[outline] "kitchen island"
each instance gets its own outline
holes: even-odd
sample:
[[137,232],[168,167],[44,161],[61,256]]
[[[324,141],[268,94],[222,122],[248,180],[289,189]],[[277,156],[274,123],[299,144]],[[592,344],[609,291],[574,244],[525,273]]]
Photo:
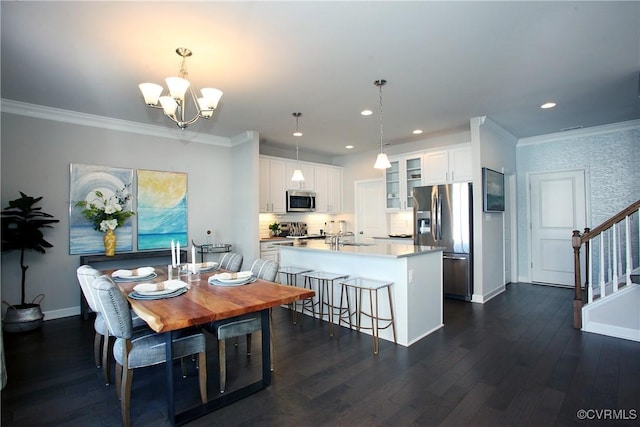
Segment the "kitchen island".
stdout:
[[[443,326],[442,248],[429,246],[420,246],[386,243],[359,244],[340,246],[336,250],[323,241],[311,240],[305,244],[297,246],[284,244],[280,245],[280,265],[305,267],[318,271],[347,274],[351,277],[360,277],[393,282],[392,291],[398,343],[407,347]],[[386,293],[380,293],[380,313],[384,318],[389,316]],[[393,341],[393,331],[389,328],[380,331],[380,338]],[[334,288],[334,302],[339,305],[340,289],[337,281]],[[369,326],[368,319],[362,317],[363,326]],[[365,329],[361,332],[371,333]]]

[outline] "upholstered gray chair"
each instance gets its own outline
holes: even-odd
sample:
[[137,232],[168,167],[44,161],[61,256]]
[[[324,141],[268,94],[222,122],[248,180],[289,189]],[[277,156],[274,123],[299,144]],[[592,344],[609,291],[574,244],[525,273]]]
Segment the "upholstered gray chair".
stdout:
[[[145,332],[137,333],[133,330],[130,307],[126,299],[115,283],[107,276],[100,276],[92,282],[91,286],[96,290],[96,301],[99,311],[103,313],[104,321],[111,335],[116,337],[113,350],[114,357],[116,361],[116,381],[118,396],[121,401],[121,409],[123,425],[130,426],[130,398],[133,369],[162,363],[166,362],[165,343],[165,337],[161,334]],[[206,342],[204,334],[184,330],[173,339],[173,357],[177,359],[192,355],[199,354],[199,384],[201,399],[203,404],[207,402],[206,383],[207,379],[206,358]]]
[[[91,284],[102,273],[88,265],[82,265],[77,270],[77,277],[83,294],[91,310],[97,314],[94,323],[95,334],[94,339],[94,357],[97,368],[102,368],[106,386],[110,384],[109,355],[110,341],[109,336],[109,332],[104,322],[104,318],[97,305],[95,291]],[[141,328],[150,331],[145,322],[132,312],[132,324],[135,329]]]
[[231,252],[222,254],[219,258],[218,261],[220,268],[229,271],[233,272],[237,272],[241,270],[242,265],[243,261],[243,256],[237,253]]
[[[218,340],[219,352],[219,358],[220,392],[223,393],[226,387],[226,349],[225,340],[229,338],[237,338],[246,334],[247,350],[247,355],[251,355],[251,333],[260,331],[262,326],[260,313],[250,313],[248,314],[213,322],[205,326],[206,330],[215,335]],[[254,276],[261,279],[274,282],[278,271],[278,264],[273,261],[261,259],[257,259],[252,265],[251,270]],[[273,342],[270,349],[272,357],[272,364],[271,368],[273,368]],[[273,333],[269,333],[273,338]]]

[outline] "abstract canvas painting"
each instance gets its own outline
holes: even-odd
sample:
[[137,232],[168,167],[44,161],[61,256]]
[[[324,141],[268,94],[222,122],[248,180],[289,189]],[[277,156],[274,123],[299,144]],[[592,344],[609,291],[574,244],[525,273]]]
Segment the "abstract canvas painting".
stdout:
[[[114,195],[118,190],[131,189],[133,174],[133,169],[74,163],[70,163],[70,201],[69,206],[70,254],[95,254],[104,253],[103,232],[94,229],[90,221],[82,215],[81,208],[74,206],[76,202],[85,200],[90,202],[95,196],[95,190],[99,191],[108,199]],[[116,247],[116,252],[131,251],[133,242],[133,222],[130,218],[122,227],[116,228],[115,232],[117,240]],[[131,201],[123,209],[132,210]]]
[[137,244],[138,250],[161,249],[169,249],[172,241],[179,243],[183,248],[187,248],[187,173],[182,173],[145,170],[137,170],[137,211],[138,237]]

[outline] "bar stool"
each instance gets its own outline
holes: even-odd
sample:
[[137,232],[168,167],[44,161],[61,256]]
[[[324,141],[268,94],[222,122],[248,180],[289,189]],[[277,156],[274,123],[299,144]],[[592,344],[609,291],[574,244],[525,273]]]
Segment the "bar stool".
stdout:
[[[346,292],[347,305],[346,310],[350,327],[352,314],[356,314],[356,330],[365,329],[372,331],[373,347],[373,352],[376,356],[379,352],[379,330],[392,326],[394,344],[397,343],[396,331],[392,298],[391,289],[393,282],[376,280],[366,278],[356,277],[343,280],[340,281],[341,288],[340,305],[342,306],[343,300],[343,296]],[[384,288],[387,289],[390,317],[380,317],[379,308],[379,300],[378,291]],[[368,313],[362,307],[363,291],[368,291],[369,307]],[[355,311],[351,312],[349,301],[349,290],[355,291]],[[361,318],[363,315],[371,319],[371,327],[363,327],[361,324]],[[342,308],[338,323],[340,325],[344,317],[342,314],[346,312]],[[379,322],[389,322],[381,327]],[[337,333],[340,335],[340,328]]]
[[[324,315],[327,315],[330,323],[330,336],[333,336],[333,315],[335,310],[338,310],[338,315],[340,316],[341,307],[334,304],[333,293],[334,281],[347,278],[348,274],[326,272],[320,271],[313,271],[301,274],[305,278],[304,287],[313,290],[314,280],[317,285],[317,290],[318,300],[311,303],[312,312],[315,318],[315,306],[318,306],[319,317],[322,321]],[[303,312],[307,308],[303,300]]]
[[[297,286],[298,275],[312,271],[311,269],[302,267],[288,266],[282,266],[278,272],[280,275],[280,283],[282,283],[282,275],[286,276],[286,285],[291,286]],[[293,302],[289,304],[290,311],[292,309],[292,321],[295,326],[297,323],[297,302]],[[304,303],[304,300],[301,302]]]

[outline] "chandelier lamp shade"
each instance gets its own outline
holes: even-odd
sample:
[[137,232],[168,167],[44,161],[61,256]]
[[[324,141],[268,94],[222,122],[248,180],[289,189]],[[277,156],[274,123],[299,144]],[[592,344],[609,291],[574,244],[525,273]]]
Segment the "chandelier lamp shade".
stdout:
[[380,152],[377,156],[374,166],[375,169],[386,169],[392,167],[387,156],[383,151],[383,103],[382,88],[387,82],[383,79],[373,81],[375,83],[373,84],[379,88],[379,100],[380,110],[379,118],[380,148]]
[[[221,90],[214,88],[204,88],[200,90],[202,97],[197,97],[193,88],[188,79],[188,73],[186,65],[186,58],[192,56],[191,50],[184,48],[177,48],[176,52],[182,59],[178,77],[169,77],[165,79],[168,89],[169,94],[162,96],[164,90],[163,86],[153,83],[140,83],[139,87],[143,95],[145,103],[150,107],[155,108],[161,108],[166,116],[176,123],[179,128],[183,130],[201,118],[207,119],[213,116],[213,112],[217,107],[220,100],[223,94]],[[189,102],[188,98],[191,98],[195,111],[193,117],[189,118],[186,117],[186,107]],[[186,95],[188,90],[189,96]]]
[[[294,171],[291,180],[299,182],[304,181],[304,177],[300,167],[299,156],[299,146],[296,140],[296,157],[297,167]],[[299,130],[298,124],[299,117],[303,114],[299,112],[295,112],[291,114],[296,118],[296,129],[292,136],[299,137],[303,135]]]

